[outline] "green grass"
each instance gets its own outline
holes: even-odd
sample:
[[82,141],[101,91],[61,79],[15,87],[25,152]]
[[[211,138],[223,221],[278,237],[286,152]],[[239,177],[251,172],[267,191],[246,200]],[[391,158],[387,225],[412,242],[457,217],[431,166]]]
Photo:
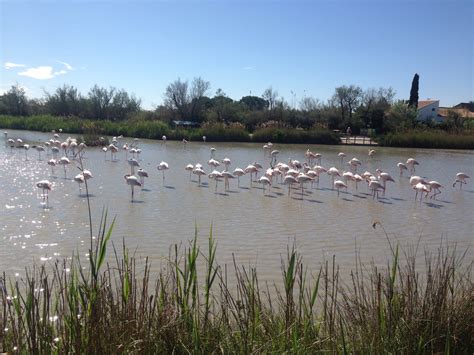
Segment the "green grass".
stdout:
[[155,120],[133,120],[117,122],[81,119],[72,117],[66,118],[44,115],[25,117],[21,117],[0,115],[0,127],[7,129],[29,130],[47,132],[61,129],[65,132],[73,134],[84,135],[83,140],[90,145],[95,145],[100,136],[122,136],[162,140],[161,139],[164,134],[170,140],[180,140],[184,138],[190,141],[201,141],[204,135],[208,142],[266,142],[271,141],[277,143],[339,144],[339,138],[329,130],[308,130],[276,129],[270,128],[257,130],[251,135],[244,128],[234,127],[226,127],[221,124],[206,125],[200,128],[187,129],[183,128],[171,129],[164,122]]
[[253,134],[252,140],[256,142],[290,143],[309,144],[340,144],[340,139],[336,134],[329,130],[318,129],[308,130],[291,129],[273,128],[265,128],[256,130]]
[[[183,248],[174,246],[166,263],[157,274],[151,274],[149,262],[129,254],[125,245],[115,252],[115,262],[106,262],[106,252],[113,225],[108,226],[105,213],[96,244],[91,244],[89,265],[82,265],[78,257],[57,262],[52,266],[33,267],[20,278],[10,279],[5,275],[1,278],[0,307],[0,351],[11,353],[193,353],[197,354],[220,353],[314,353],[318,352],[347,353],[473,353],[474,289],[471,275],[472,267],[456,250],[443,246],[436,255],[427,254],[424,274],[418,271],[414,249],[401,250],[394,245],[391,263],[384,269],[360,262],[343,283],[335,258],[324,263],[319,270],[307,270],[296,247],[289,247],[287,257],[282,262],[281,288],[272,283],[261,283],[256,269],[236,265],[231,267],[217,263],[217,243],[211,231],[206,248],[198,245],[196,236]],[[228,282],[231,272],[236,282]]]
[[392,133],[378,137],[377,140],[381,146],[402,147],[425,148],[452,149],[474,149],[474,133],[470,131],[455,133],[437,130],[413,130],[408,132]]

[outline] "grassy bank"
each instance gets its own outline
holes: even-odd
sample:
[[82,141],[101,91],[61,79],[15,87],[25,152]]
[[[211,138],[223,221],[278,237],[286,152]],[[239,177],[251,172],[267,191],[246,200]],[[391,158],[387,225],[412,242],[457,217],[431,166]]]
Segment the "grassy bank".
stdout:
[[445,131],[435,130],[413,130],[408,132],[398,133],[391,133],[377,138],[378,143],[382,146],[401,147],[426,148],[453,149],[474,149],[474,132],[470,131],[467,132],[453,133]]
[[[105,263],[106,248],[113,229],[102,227],[96,247],[91,243],[90,264],[83,266],[77,257],[48,266],[34,267],[20,278],[10,279],[3,274],[0,290],[0,351],[11,353],[170,353],[313,353],[323,351],[336,353],[472,353],[474,346],[472,337],[474,321],[474,289],[471,275],[472,267],[455,251],[443,246],[436,255],[427,255],[424,273],[418,273],[413,250],[402,252],[394,245],[390,264],[383,270],[362,262],[350,275],[348,284],[342,283],[336,260],[326,261],[319,270],[308,271],[297,251],[289,247],[287,257],[281,262],[282,287],[260,282],[256,269],[235,265],[231,267],[217,264],[217,245],[211,234],[207,245],[201,248],[194,239],[184,249],[174,245],[167,263],[158,274],[151,274],[149,263],[129,255],[125,247],[115,253],[115,263]],[[235,284],[228,283],[229,274],[234,273]]]
[[236,127],[226,127],[220,124],[209,125],[199,128],[186,129],[182,128],[172,129],[164,122],[158,121],[137,120],[116,122],[108,121],[96,121],[83,119],[55,117],[47,115],[24,117],[8,116],[0,115],[0,127],[4,129],[12,129],[50,132],[61,128],[65,132],[81,135],[85,137],[86,142],[94,142],[99,135],[117,136],[121,135],[131,137],[154,139],[161,139],[163,135],[172,140],[180,140],[184,138],[191,141],[201,141],[204,135],[208,142],[267,142],[286,143],[339,144],[339,139],[334,133],[328,130],[297,130],[269,128],[256,130],[251,136],[245,129]]

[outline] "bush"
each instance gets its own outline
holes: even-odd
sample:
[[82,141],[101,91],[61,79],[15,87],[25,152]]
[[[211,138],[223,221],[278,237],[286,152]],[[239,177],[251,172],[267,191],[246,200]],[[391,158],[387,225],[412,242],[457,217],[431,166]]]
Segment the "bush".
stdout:
[[377,140],[381,146],[402,147],[425,148],[450,149],[474,149],[474,134],[469,132],[461,133],[452,133],[444,131],[434,130],[426,131],[416,130],[401,133],[390,133],[384,136],[377,137]]
[[317,129],[319,130],[307,130],[274,128],[263,128],[255,131],[253,134],[252,140],[256,142],[261,142],[286,143],[309,144],[333,144],[335,145],[340,143],[338,136],[333,132],[329,130]]

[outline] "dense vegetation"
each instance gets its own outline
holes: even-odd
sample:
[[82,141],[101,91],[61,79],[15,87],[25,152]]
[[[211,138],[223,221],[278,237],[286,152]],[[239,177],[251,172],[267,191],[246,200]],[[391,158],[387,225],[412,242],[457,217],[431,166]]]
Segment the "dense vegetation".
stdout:
[[[219,88],[212,97],[208,96],[211,84],[201,78],[195,78],[191,83],[179,79],[169,84],[165,91],[163,104],[151,110],[142,109],[140,99],[122,89],[93,86],[86,95],[82,94],[74,86],[65,85],[39,99],[30,99],[18,84],[0,96],[0,127],[48,131],[60,127],[67,132],[92,135],[121,135],[148,138],[160,138],[164,134],[170,139],[182,139],[199,140],[205,135],[210,141],[249,141],[252,133],[255,141],[269,140],[288,143],[336,143],[337,139],[329,131],[344,131],[350,126],[353,134],[361,134],[379,137],[381,144],[388,145],[410,144],[416,139],[398,138],[415,129],[409,136],[418,136],[421,131],[441,130],[452,135],[462,133],[467,137],[474,131],[474,120],[451,110],[443,124],[436,124],[432,121],[420,123],[417,119],[419,76],[415,75],[410,93],[410,100],[394,101],[395,92],[390,88],[364,89],[355,85],[337,87],[327,103],[305,95],[297,103],[295,95],[291,105],[270,86],[259,96],[246,95],[239,100],[233,100]],[[411,146],[438,147],[438,143],[428,140],[436,134],[427,134]],[[459,148],[469,146],[464,144],[448,146]]]
[[379,137],[378,140],[379,144],[384,146],[401,147],[426,148],[451,149],[474,149],[474,132],[465,132],[451,133],[439,130],[418,130],[420,129],[406,132],[390,133],[384,136]]
[[472,266],[455,250],[443,246],[437,255],[427,254],[424,274],[419,272],[414,251],[408,249],[403,253],[389,243],[393,258],[385,270],[359,262],[357,268],[349,275],[341,275],[335,260],[325,262],[319,270],[307,270],[297,251],[289,247],[287,258],[282,261],[282,279],[276,284],[261,283],[256,269],[235,265],[228,268],[218,264],[216,242],[210,234],[207,248],[200,248],[195,239],[184,249],[174,245],[167,263],[157,275],[151,273],[149,263],[129,255],[126,246],[115,252],[115,262],[106,262],[106,248],[113,229],[102,227],[96,246],[91,242],[90,261],[85,268],[76,255],[72,260],[58,261],[53,265],[30,268],[24,276],[11,280],[4,275],[0,280],[0,351],[11,353],[150,353],[190,353],[201,354],[224,353],[314,353],[318,352],[345,353],[469,353],[473,352],[474,290],[471,274]]

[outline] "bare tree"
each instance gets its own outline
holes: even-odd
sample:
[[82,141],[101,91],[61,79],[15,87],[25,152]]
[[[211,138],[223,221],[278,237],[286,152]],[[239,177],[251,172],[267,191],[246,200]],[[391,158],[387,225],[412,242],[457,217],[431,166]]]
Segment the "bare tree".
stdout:
[[351,121],[352,115],[356,107],[360,101],[362,93],[362,89],[359,86],[351,85],[349,87],[345,86],[337,87],[334,96],[333,94],[333,99],[338,105],[340,109],[343,122],[346,118],[346,113]]
[[271,86],[265,90],[262,95],[262,98],[266,100],[267,101],[269,105],[269,109],[272,110],[276,107],[276,103],[278,96],[278,91],[274,90]]
[[321,107],[321,104],[319,100],[308,96],[306,96],[300,101],[299,105],[300,109],[305,112],[310,112],[315,111]]
[[165,104],[169,109],[177,111],[181,119],[192,118],[198,113],[201,107],[200,100],[208,91],[210,87],[210,83],[199,77],[193,79],[191,86],[189,86],[188,81],[182,81],[179,79],[169,84],[165,93]]

